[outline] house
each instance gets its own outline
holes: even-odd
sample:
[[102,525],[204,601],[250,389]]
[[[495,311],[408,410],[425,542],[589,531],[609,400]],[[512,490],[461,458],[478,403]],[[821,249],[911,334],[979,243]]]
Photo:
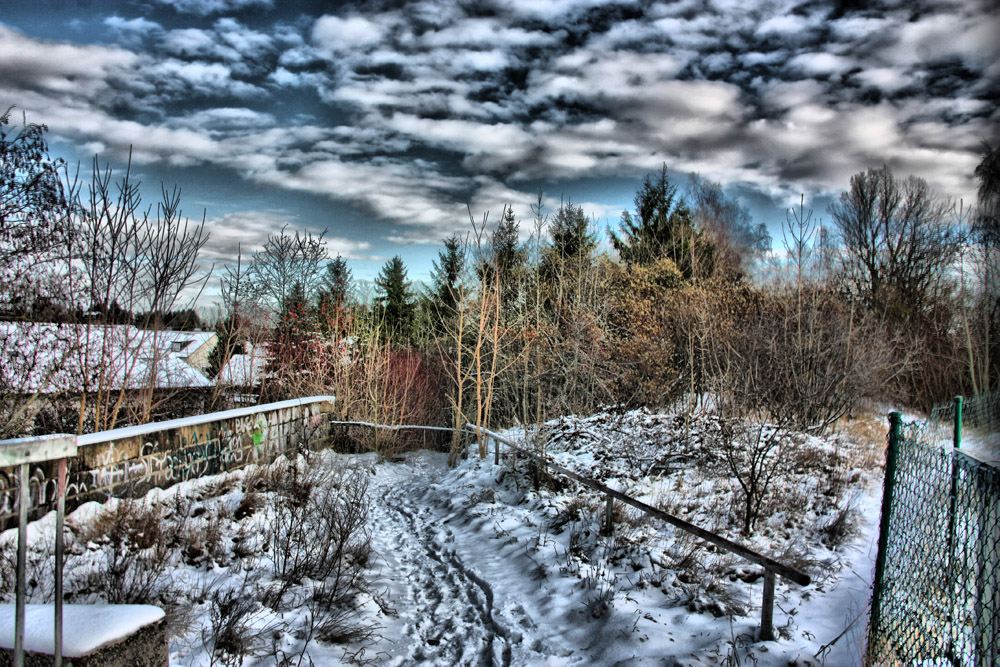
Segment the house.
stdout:
[[6,393],[28,394],[35,393],[47,394],[148,388],[161,389],[202,388],[213,385],[204,372],[209,354],[218,337],[212,332],[183,332],[143,330],[130,325],[63,324],[24,322],[0,322],[0,384]]
[[266,348],[262,345],[247,343],[244,353],[232,355],[220,371],[217,382],[221,384],[250,389],[261,384],[268,361]]
[[161,331],[165,341],[169,341],[171,353],[177,355],[189,365],[207,375],[210,354],[219,341],[216,333],[212,331]]

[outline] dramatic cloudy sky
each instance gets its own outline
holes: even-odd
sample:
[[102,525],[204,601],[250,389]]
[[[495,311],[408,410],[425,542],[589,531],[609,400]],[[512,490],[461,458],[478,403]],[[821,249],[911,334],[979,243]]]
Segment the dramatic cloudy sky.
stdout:
[[185,213],[196,218],[206,209],[212,239],[206,256],[221,263],[232,258],[239,243],[250,252],[283,226],[328,231],[330,252],[348,257],[357,277],[372,278],[387,257],[400,253],[414,278],[425,279],[442,237],[469,229],[467,205],[477,217],[510,204],[528,227],[531,203],[542,190],[550,211],[564,197],[582,205],[603,226],[616,223],[644,174],[666,163],[681,184],[690,171],[722,183],[776,234],[786,207],[803,192],[823,216],[830,196],[845,188],[852,173],[881,164],[925,177],[940,193],[968,200],[974,196],[972,176],[982,141],[1000,139],[1000,17],[995,0],[853,2],[709,0],[650,2],[579,0],[494,0],[348,3],[265,0],[4,0],[0,17],[0,106],[15,105],[49,127],[54,151],[87,167],[95,153],[119,167],[129,151],[152,200],[161,182],[182,187]]

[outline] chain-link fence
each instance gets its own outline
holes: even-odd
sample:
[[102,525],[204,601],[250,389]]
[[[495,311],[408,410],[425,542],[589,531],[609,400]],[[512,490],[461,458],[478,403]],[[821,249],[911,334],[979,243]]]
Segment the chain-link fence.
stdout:
[[[960,444],[966,419],[961,399],[957,399],[950,412],[942,408],[935,416],[950,417],[954,441],[941,446],[939,424],[932,422],[903,426],[899,413],[890,414],[890,429],[880,538],[873,591],[866,662],[872,664],[959,665],[1000,665],[1000,469],[968,456],[952,444]],[[988,414],[984,406],[996,401],[996,393],[970,400],[977,427],[987,434],[996,428],[1000,413]]]

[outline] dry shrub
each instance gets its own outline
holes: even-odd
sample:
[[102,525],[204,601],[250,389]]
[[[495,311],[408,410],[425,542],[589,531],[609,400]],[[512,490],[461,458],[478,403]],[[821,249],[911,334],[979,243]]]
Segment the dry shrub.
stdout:
[[102,557],[98,562],[96,570],[87,577],[87,588],[100,593],[110,604],[153,604],[162,597],[169,585],[165,574],[172,564],[173,546],[178,540],[180,530],[164,521],[161,511],[139,500],[123,499],[100,515],[88,528],[86,540],[97,543]]
[[242,665],[245,658],[260,655],[264,649],[263,636],[269,628],[262,629],[254,626],[260,611],[259,602],[242,590],[236,589],[218,590],[212,592],[209,605],[210,635],[202,637],[206,643],[211,642],[211,664],[234,665]]
[[858,495],[856,494],[848,498],[841,499],[839,507],[835,508],[833,515],[820,526],[821,539],[828,548],[835,549],[852,539],[858,534],[857,509]]
[[314,465],[301,471],[293,462],[274,467],[275,490],[270,496],[268,509],[269,521],[266,531],[274,566],[275,586],[266,592],[265,604],[278,610],[283,607],[288,592],[309,580],[310,631],[323,641],[342,641],[369,637],[373,629],[362,621],[357,605],[359,595],[369,592],[365,573],[372,555],[370,530],[367,525],[369,509],[367,471],[346,464]]
[[870,415],[851,418],[842,421],[839,427],[840,433],[847,439],[842,444],[842,448],[846,451],[850,465],[855,468],[870,471],[880,468],[885,463],[885,452],[888,423],[886,418]]
[[633,265],[628,267],[609,263],[602,265],[604,287],[608,301],[607,332],[612,340],[609,348],[610,366],[618,371],[611,376],[616,402],[626,405],[664,406],[674,398],[679,388],[679,375],[676,366],[677,348],[672,336],[673,314],[668,305],[683,278],[673,261],[663,258],[647,266]]

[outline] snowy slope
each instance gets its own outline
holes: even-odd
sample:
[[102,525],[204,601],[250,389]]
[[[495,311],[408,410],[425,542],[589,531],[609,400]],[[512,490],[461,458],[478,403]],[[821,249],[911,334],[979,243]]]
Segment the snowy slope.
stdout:
[[[808,571],[814,583],[805,589],[778,579],[774,620],[780,639],[757,643],[761,588],[760,569],[618,507],[614,536],[601,536],[604,500],[571,484],[550,480],[535,489],[526,462],[494,466],[492,458],[469,457],[450,470],[444,453],[416,452],[396,462],[378,462],[373,455],[348,456],[327,452],[311,455],[310,467],[351,470],[367,479],[368,527],[374,552],[365,562],[367,582],[352,597],[349,621],[374,632],[339,642],[320,640],[309,628],[309,597],[318,584],[307,579],[294,582],[280,604],[264,604],[279,584],[274,548],[266,538],[270,512],[261,471],[253,467],[152,492],[140,503],[162,515],[161,541],[172,545],[150,601],[167,607],[172,665],[271,664],[282,657],[326,666],[368,659],[380,664],[503,665],[679,664],[850,665],[859,663],[881,494],[877,472],[860,465],[863,445],[845,436],[820,439],[796,435],[797,447],[785,452],[790,463],[768,517],[748,543],[752,548]],[[712,420],[637,413],[559,419],[532,433],[507,432],[575,468],[695,523],[739,540],[735,485],[721,473],[711,445]],[[90,575],[101,568],[112,543],[96,529],[119,501],[82,506],[69,517],[67,592],[71,602],[104,602],[105,594]],[[52,514],[31,525],[30,602],[51,599]],[[236,628],[247,638],[244,658],[218,652],[220,620],[211,600],[221,592],[245,606]],[[0,570],[11,602],[14,530],[0,536]],[[852,508],[854,529],[841,540],[832,540],[830,527],[842,508]]]

